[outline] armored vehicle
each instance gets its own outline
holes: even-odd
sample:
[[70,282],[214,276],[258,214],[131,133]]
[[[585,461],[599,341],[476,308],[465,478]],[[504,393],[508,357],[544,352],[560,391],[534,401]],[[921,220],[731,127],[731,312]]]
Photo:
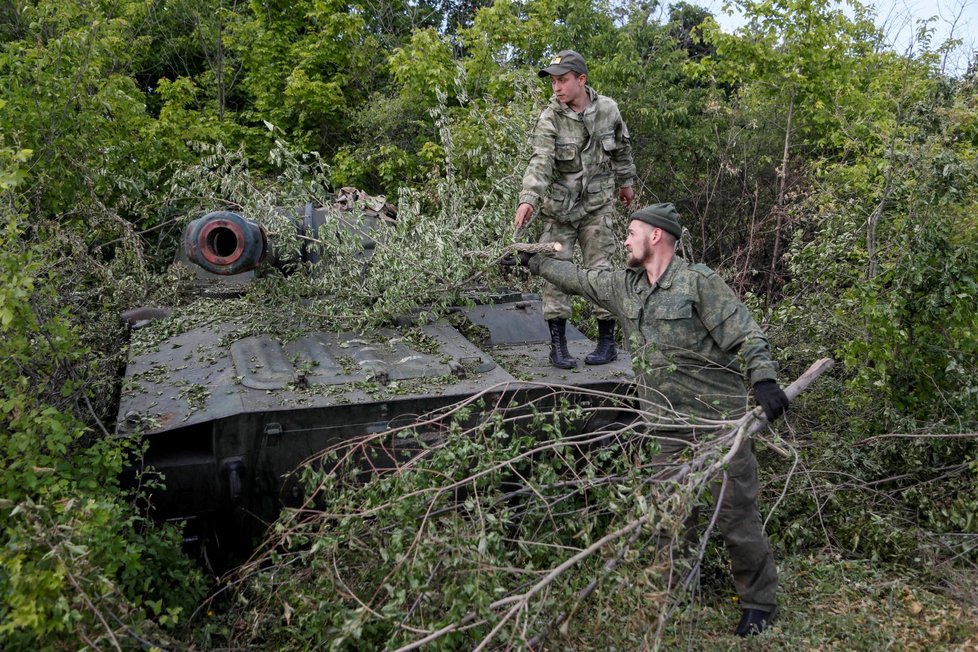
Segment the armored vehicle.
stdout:
[[[282,505],[301,499],[299,484],[286,480],[297,465],[331,445],[408,423],[427,413],[484,392],[487,405],[545,400],[557,385],[584,402],[601,401],[599,392],[617,392],[632,376],[627,355],[608,365],[565,371],[548,363],[549,335],[537,295],[503,291],[479,297],[479,301],[457,309],[453,319],[421,326],[423,347],[394,327],[363,335],[350,332],[306,332],[288,342],[267,333],[236,337],[234,316],[187,327],[176,310],[137,310],[127,315],[132,326],[139,327],[150,321],[163,334],[152,347],[132,347],[127,365],[117,421],[118,435],[144,437],[147,445],[141,464],[163,476],[159,487],[151,490],[152,512],[156,518],[186,522],[185,541],[214,560],[215,554],[236,556],[249,552],[252,536],[275,517]],[[263,229],[234,213],[216,212],[195,220],[186,228],[179,260],[195,269],[203,295],[243,293],[259,265],[271,255]],[[326,210],[307,206],[295,216],[296,226],[302,232],[315,233],[328,218]],[[572,326],[568,331],[570,353],[582,360],[594,344]],[[615,417],[614,410],[598,411],[581,428],[600,428]],[[359,218],[380,224],[390,216],[367,210]],[[375,241],[366,228],[363,245],[367,256]]]

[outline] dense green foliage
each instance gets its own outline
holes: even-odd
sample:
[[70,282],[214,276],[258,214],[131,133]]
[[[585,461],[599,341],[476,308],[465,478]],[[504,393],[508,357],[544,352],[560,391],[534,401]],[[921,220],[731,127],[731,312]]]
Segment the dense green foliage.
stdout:
[[[98,378],[91,350],[85,345],[69,303],[57,291],[56,278],[67,266],[38,243],[45,236],[29,235],[14,211],[7,215],[0,266],[0,412],[0,460],[5,468],[2,477],[3,547],[0,557],[0,638],[7,649],[27,649],[37,641],[57,641],[64,637],[97,645],[113,644],[123,632],[141,631],[159,638],[158,628],[176,625],[191,611],[203,588],[199,573],[179,550],[179,531],[149,525],[134,504],[139,495],[122,491],[117,480],[133,451],[133,442],[110,438],[95,413],[92,396],[110,381]],[[21,166],[30,152],[16,152],[4,173],[9,192],[22,182]],[[46,244],[55,244],[58,239],[48,236]]]
[[[139,447],[112,437],[118,373],[127,352],[119,311],[146,303],[178,304],[186,299],[169,266],[181,225],[209,209],[235,209],[263,223],[284,251],[297,246],[274,207],[328,202],[329,191],[347,184],[389,197],[401,210],[367,269],[350,254],[359,245],[341,236],[320,244],[331,266],[264,278],[249,301],[304,307],[327,327],[372,327],[418,309],[437,317],[467,286],[499,284],[500,271],[488,263],[512,236],[512,213],[533,122],[549,93],[534,71],[553,51],[572,46],[587,56],[595,89],[618,100],[632,136],[640,178],[637,202],[674,201],[690,230],[689,255],[720,270],[768,327],[788,380],[822,354],[838,359],[836,371],[800,400],[779,429],[807,473],[772,452],[763,455],[770,502],[788,487],[767,525],[781,553],[828,547],[844,555],[943,569],[947,559],[974,561],[978,527],[978,311],[978,64],[956,76],[939,68],[947,46],[923,37],[909,54],[891,52],[864,6],[846,12],[825,0],[737,0],[747,22],[735,35],[721,32],[706,11],[687,3],[533,0],[388,2],[179,0],[13,0],[0,3],[0,519],[0,648],[133,647],[175,638],[217,641],[228,630],[189,619],[204,589],[200,574],[180,552],[179,534],[142,517],[140,491],[122,491],[117,478]],[[296,637],[260,618],[252,635],[299,649],[306,634],[354,636],[365,615],[347,602],[308,604],[311,595],[338,590],[314,570],[328,558],[304,549],[288,590],[262,593],[268,576],[254,575],[240,602],[261,595],[263,614],[295,610]],[[490,460],[515,453],[474,442],[444,453]],[[370,489],[392,501],[422,479],[410,476]],[[472,533],[446,518],[444,541],[459,553]],[[322,537],[323,549],[335,553],[337,537],[358,535],[355,522]],[[385,515],[393,532],[415,506],[405,501],[402,513]],[[475,607],[492,597],[461,583]],[[388,609],[408,609],[394,587]],[[581,546],[577,531],[554,543]],[[358,632],[379,642],[392,632]]]

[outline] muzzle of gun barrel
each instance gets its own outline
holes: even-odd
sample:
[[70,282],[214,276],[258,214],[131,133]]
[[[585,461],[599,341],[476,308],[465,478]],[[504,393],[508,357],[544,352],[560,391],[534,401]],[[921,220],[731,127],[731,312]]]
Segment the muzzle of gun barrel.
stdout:
[[256,269],[265,258],[268,247],[266,234],[261,226],[235,213],[227,211],[216,211],[207,214],[191,222],[185,230],[182,244],[189,260],[211,273],[223,275],[232,275]]

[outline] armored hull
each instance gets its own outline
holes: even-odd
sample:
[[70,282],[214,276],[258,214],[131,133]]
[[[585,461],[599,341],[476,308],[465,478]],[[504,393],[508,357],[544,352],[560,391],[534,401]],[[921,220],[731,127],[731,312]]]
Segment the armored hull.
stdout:
[[[237,339],[233,322],[220,322],[189,329],[129,358],[117,422],[119,435],[144,437],[147,445],[141,465],[162,474],[162,485],[151,493],[153,515],[159,519],[187,521],[187,543],[213,551],[217,544],[230,555],[248,552],[249,540],[285,506],[303,498],[298,484],[289,475],[299,464],[338,444],[416,423],[422,416],[479,395],[484,405],[514,408],[533,401],[537,410],[557,396],[590,405],[601,400],[601,392],[622,394],[632,375],[627,355],[608,365],[566,371],[553,368],[548,362],[549,336],[536,296],[511,294],[482,305],[460,309],[452,323],[445,321],[413,329],[410,339],[395,329],[378,331],[367,337],[346,333],[311,332],[286,343],[266,334]],[[400,443],[394,435],[385,456],[399,450],[408,456],[426,434],[424,426],[412,430],[413,439]],[[572,327],[568,329],[570,351],[581,360],[594,344]],[[581,429],[598,429],[617,417],[613,410],[597,411]],[[478,332],[478,344],[468,338]]]

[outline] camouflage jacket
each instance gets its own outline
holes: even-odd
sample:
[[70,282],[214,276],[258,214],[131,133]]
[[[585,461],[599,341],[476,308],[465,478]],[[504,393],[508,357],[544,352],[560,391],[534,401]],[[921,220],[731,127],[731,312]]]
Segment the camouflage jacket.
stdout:
[[701,263],[692,265],[675,256],[657,283],[650,285],[645,269],[607,270],[586,270],[570,262],[538,256],[531,258],[530,269],[567,292],[581,295],[610,311],[622,326],[633,353],[637,392],[654,423],[656,416],[668,422],[683,421],[675,430],[677,436],[683,436],[693,430],[691,421],[738,418],[744,414],[749,405],[738,353],[748,368],[751,384],[767,379],[776,380],[777,367],[771,356],[768,340],[743,303],[715,272]]
[[614,100],[596,93],[589,85],[585,88],[592,103],[580,114],[552,96],[549,104],[541,114],[533,134],[533,152],[524,175],[518,203],[529,203],[547,218],[563,222],[577,222],[586,214],[600,211],[606,206],[611,210],[616,188],[631,186],[636,174],[628,131]]

